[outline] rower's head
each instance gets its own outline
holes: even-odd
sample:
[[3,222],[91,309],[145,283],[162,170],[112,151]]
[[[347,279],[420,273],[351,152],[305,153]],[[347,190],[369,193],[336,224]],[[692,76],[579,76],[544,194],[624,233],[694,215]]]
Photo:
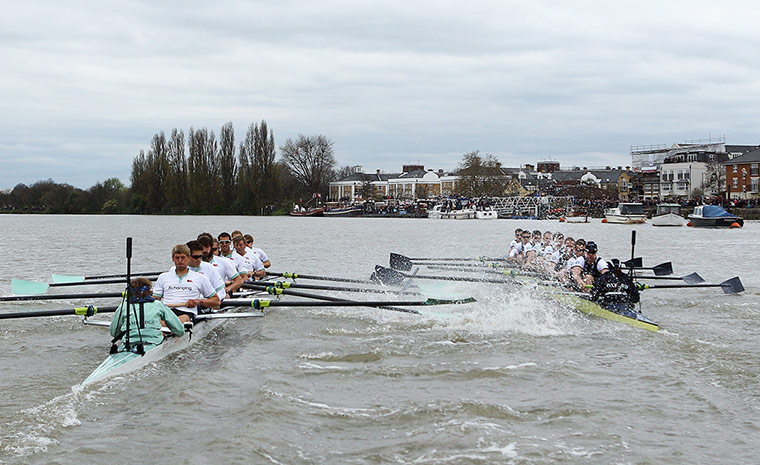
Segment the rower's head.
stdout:
[[253,236],[249,234],[245,234],[244,236],[246,244],[248,247],[252,247],[254,243],[254,241]]
[[568,236],[565,240],[564,243],[565,248],[568,249],[574,249],[575,245],[575,241],[573,237]]
[[552,241],[553,235],[551,231],[545,231],[543,235],[543,241],[545,244],[549,244]]
[[516,230],[515,228],[515,238],[519,241],[521,237],[521,235],[523,231],[521,228],[517,228]]
[[143,299],[147,297],[151,296],[151,283],[149,279],[143,277],[131,279],[130,286],[133,298],[138,299]]
[[219,242],[217,239],[213,239],[212,242],[212,247],[211,251],[212,255],[218,256],[220,255],[220,251]]
[[197,238],[199,240],[203,237],[207,237],[208,239],[213,240],[214,238],[211,234],[207,232],[202,232],[204,233],[199,234]]
[[199,236],[198,241],[202,247],[202,253],[204,261],[210,261],[212,258],[213,239],[212,239],[204,235],[200,237]]
[[220,248],[221,255],[228,255],[231,253],[232,237],[229,233],[223,232],[218,235],[218,239]]
[[618,274],[622,273],[622,269],[620,260],[616,258],[614,258],[610,260],[609,264],[611,271]]
[[231,235],[233,239],[237,236],[243,236],[243,233],[239,230],[233,230],[231,233]]
[[598,249],[596,243],[592,241],[589,241],[586,245],[585,249],[587,256],[594,258],[596,258]]
[[541,240],[542,236],[542,232],[539,230],[534,230],[532,236],[532,237],[535,243]]
[[186,243],[187,246],[190,252],[190,256],[188,261],[188,265],[195,268],[199,266],[203,257],[203,247],[199,240],[193,240]]
[[564,235],[560,232],[558,232],[554,234],[553,240],[557,245],[562,246],[564,241]]
[[523,230],[521,234],[521,240],[523,244],[527,244],[530,241],[531,235],[530,231],[526,230]]
[[582,238],[575,241],[575,250],[576,256],[582,255],[585,253],[586,241]]
[[186,271],[190,257],[190,251],[186,244],[178,244],[173,247],[172,252],[172,259],[177,270],[181,272]]
[[246,250],[246,246],[244,237],[242,235],[238,235],[233,238],[233,244],[236,252],[242,256],[243,256],[247,253]]

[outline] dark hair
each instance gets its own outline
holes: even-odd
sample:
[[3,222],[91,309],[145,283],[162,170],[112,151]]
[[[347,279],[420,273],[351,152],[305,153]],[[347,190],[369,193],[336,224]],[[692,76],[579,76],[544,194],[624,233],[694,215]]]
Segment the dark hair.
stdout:
[[213,237],[208,236],[206,235],[202,235],[202,236],[198,238],[198,242],[205,248],[206,247],[212,247],[213,245]]
[[203,246],[200,241],[196,240],[192,240],[186,243],[186,244],[190,251],[201,251],[203,250]]
[[226,232],[221,232],[217,237],[218,240],[222,240],[220,239],[224,236],[231,238],[230,239],[232,238],[230,234]]

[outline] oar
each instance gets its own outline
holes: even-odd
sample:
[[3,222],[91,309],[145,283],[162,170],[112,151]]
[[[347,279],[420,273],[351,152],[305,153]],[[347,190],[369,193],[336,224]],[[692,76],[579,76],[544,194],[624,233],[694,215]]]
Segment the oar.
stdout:
[[631,261],[624,262],[625,268],[633,268],[634,271],[639,270],[652,270],[656,276],[664,276],[673,274],[672,263],[670,262],[662,263],[653,267],[646,267],[636,266],[632,267],[628,265]]
[[309,275],[297,273],[291,273],[287,272],[283,273],[271,272],[267,271],[266,274],[268,276],[272,276],[288,278],[293,280],[298,279],[308,279],[329,281],[338,282],[360,283],[363,284],[373,284],[372,281],[355,279],[330,277],[325,276]]
[[507,259],[501,258],[491,258],[487,257],[469,258],[411,258],[400,254],[390,253],[390,264],[391,268],[403,271],[410,271],[415,263],[412,262],[437,261],[504,261]]
[[100,307],[88,306],[86,307],[80,307],[56,310],[46,310],[25,312],[9,313],[0,313],[0,319],[24,318],[35,317],[60,316],[73,315],[92,316],[97,313],[114,313],[118,307]]
[[482,269],[460,268],[456,266],[431,266],[433,265],[427,267],[436,270],[441,270],[463,272],[475,273],[496,274],[504,276],[522,276],[539,277],[549,279],[549,277],[544,273],[527,271],[523,271],[515,268],[506,269],[501,271],[489,269]]
[[419,292],[387,289],[356,288],[335,286],[326,286],[278,281],[274,283],[268,282],[250,282],[245,284],[241,287],[248,289],[264,289],[271,286],[283,289],[295,288],[319,290],[353,292],[366,293],[388,293],[408,295],[419,295]]
[[[52,279],[53,283],[67,283],[82,282],[88,280],[95,280],[113,278],[126,278],[126,274],[98,275],[100,276],[80,276],[64,275],[52,274]],[[157,276],[163,272],[161,271],[157,272],[131,273],[131,277],[138,277]]]
[[706,281],[697,273],[695,272],[688,275],[683,276],[679,277],[667,276],[656,276],[635,275],[635,279],[658,280],[681,280],[689,284],[694,284],[703,283]]
[[[331,301],[344,301],[349,300],[329,296],[310,294],[287,289],[278,288],[271,286],[267,288],[267,293],[274,295],[282,295],[284,294],[313,299]],[[477,300],[472,297],[465,297],[467,298],[451,299],[445,299],[429,298],[424,301],[426,305],[438,305],[463,304],[476,302]],[[388,309],[399,311],[408,311],[404,309],[396,309],[388,307]]]
[[[421,306],[430,305],[425,301],[354,301],[348,300],[328,301],[308,302],[302,301],[298,302],[294,301],[275,301],[256,299],[249,300],[241,299],[227,299],[222,302],[222,306],[250,306],[257,309],[262,309],[268,307],[378,307],[382,308],[390,305],[405,306]],[[402,309],[404,311],[410,313],[420,313],[414,310]]]
[[[44,294],[51,287],[77,286],[84,285],[127,284],[125,278],[123,279],[113,279],[97,280],[81,282],[44,283],[17,279],[12,279],[12,290],[13,294],[23,295]],[[150,280],[155,282],[155,278],[151,277]]]
[[119,293],[101,293],[79,294],[58,294],[36,295],[26,295],[4,296],[0,296],[0,302],[21,301],[48,300],[59,300],[88,298],[104,298],[123,297],[127,294],[124,292]]
[[718,284],[707,284],[703,283],[697,284],[642,284],[643,289],[679,288],[696,288],[719,287],[727,294],[737,294],[743,292],[745,289],[740,280],[739,277],[735,277]]
[[416,275],[410,275],[384,267],[376,264],[375,271],[372,276],[379,282],[392,285],[398,285],[404,280],[409,278],[420,279],[453,281],[485,283],[512,284],[521,284],[520,282],[512,280],[498,280],[483,278],[473,278],[449,276],[433,276],[414,274]]

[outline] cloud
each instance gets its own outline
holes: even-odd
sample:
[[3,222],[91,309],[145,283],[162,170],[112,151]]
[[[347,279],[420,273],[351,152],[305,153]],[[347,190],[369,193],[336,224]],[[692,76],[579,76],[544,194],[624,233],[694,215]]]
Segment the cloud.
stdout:
[[599,152],[612,164],[628,165],[630,145],[675,142],[725,133],[728,143],[757,143],[758,72],[755,55],[760,40],[754,32],[760,9],[751,2],[549,2],[467,2],[285,1],[275,2],[82,2],[13,4],[0,19],[0,57],[5,67],[0,79],[3,104],[0,114],[0,159],[8,167],[0,176],[0,188],[49,178],[86,188],[113,175],[128,183],[131,160],[142,149],[147,150],[154,132],[203,127],[216,131],[227,121],[233,121],[240,141],[249,123],[267,119],[278,144],[299,134],[323,134],[334,140],[338,162],[397,172],[403,162],[423,162],[427,167],[453,169],[464,153],[477,149],[498,156],[505,165],[513,166],[551,157],[566,165],[592,165]]

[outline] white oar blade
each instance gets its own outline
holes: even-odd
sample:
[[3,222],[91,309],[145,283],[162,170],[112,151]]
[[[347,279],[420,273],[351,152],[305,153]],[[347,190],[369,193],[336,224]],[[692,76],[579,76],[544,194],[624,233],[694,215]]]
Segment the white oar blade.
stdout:
[[52,279],[53,283],[66,283],[81,282],[85,281],[85,276],[76,276],[62,275],[52,274]]
[[12,279],[12,290],[13,294],[18,295],[35,295],[42,294],[46,293],[49,287],[48,283],[43,283],[18,279]]

